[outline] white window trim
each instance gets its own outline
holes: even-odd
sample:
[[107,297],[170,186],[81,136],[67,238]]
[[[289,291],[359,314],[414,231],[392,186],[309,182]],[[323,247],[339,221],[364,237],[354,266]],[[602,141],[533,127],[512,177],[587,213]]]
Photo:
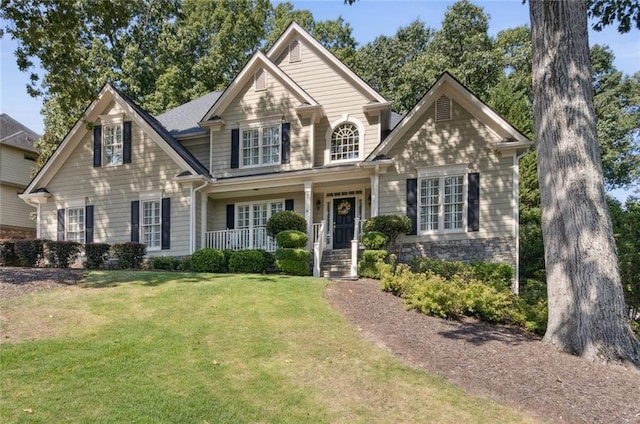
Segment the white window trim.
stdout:
[[139,239],[142,243],[146,244],[144,238],[144,202],[159,202],[159,215],[160,237],[158,246],[151,247],[147,244],[147,251],[160,251],[162,247],[162,191],[149,191],[147,192],[140,192],[139,195],[140,206],[139,209]]
[[81,224],[83,229],[83,235],[81,243],[86,243],[86,198],[80,198],[78,199],[71,199],[64,201],[65,217],[65,235],[64,233],[65,240],[70,240],[69,235],[69,230],[70,226],[69,224],[70,210],[78,209],[82,210],[83,219]]
[[[364,158],[364,147],[365,131],[364,126],[361,121],[354,117],[347,114],[345,114],[333,121],[327,131],[325,137],[326,142],[325,157],[325,163],[350,163],[362,161]],[[346,123],[352,123],[357,127],[359,140],[358,153],[358,157],[353,159],[331,160],[331,143],[334,130],[339,126]]]
[[[466,232],[468,221],[468,175],[470,171],[468,165],[447,165],[417,170],[418,177],[417,186],[417,214],[418,234],[422,235],[443,234],[462,233]],[[463,196],[462,209],[462,219],[461,228],[445,229],[444,214],[444,179],[448,177],[457,177],[462,176],[462,192]],[[438,184],[439,188],[438,211],[438,230],[421,230],[421,181],[424,179],[437,179],[439,180]]]
[[[239,169],[245,169],[273,166],[277,166],[282,164],[282,120],[276,121],[264,121],[248,122],[239,127]],[[279,128],[279,145],[280,153],[278,162],[268,163],[262,163],[263,157],[263,149],[262,140],[264,128],[271,127],[277,127]],[[243,155],[243,133],[248,130],[256,130],[257,128],[259,132],[259,163],[254,165],[243,165]]]
[[[240,202],[235,204],[234,218],[234,228],[239,230],[239,214],[238,212],[240,207],[249,206],[249,229],[256,228],[253,223],[254,223],[254,217],[253,206],[256,205],[268,204],[267,215],[267,220],[271,215],[271,204],[276,203],[282,203],[282,210],[285,210],[286,205],[285,203],[285,199],[267,199],[265,200],[257,200],[244,202]],[[246,227],[241,229],[247,229]]]
[[[102,141],[101,139],[102,159],[102,166],[107,167],[120,166],[124,164],[124,129],[123,122],[112,122],[114,123],[103,124],[101,133]],[[111,163],[107,162],[107,157],[105,140],[107,128],[117,128],[118,126],[120,129],[120,144],[121,154],[120,161],[117,163]]]

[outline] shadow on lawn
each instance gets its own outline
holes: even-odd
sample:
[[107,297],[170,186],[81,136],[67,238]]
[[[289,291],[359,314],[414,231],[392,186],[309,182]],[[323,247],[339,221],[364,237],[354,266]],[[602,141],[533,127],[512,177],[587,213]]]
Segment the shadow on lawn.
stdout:
[[524,331],[516,327],[502,326],[467,320],[465,321],[458,323],[457,328],[447,331],[441,331],[437,333],[445,338],[462,340],[475,345],[481,345],[490,342],[498,342],[503,344],[514,345],[539,341],[539,337]]
[[171,272],[145,271],[140,270],[138,271],[100,271],[94,272],[89,280],[84,286],[88,288],[101,288],[116,287],[122,284],[138,284],[149,287],[156,287],[169,282],[188,283],[195,283],[207,281],[214,279],[226,278],[224,274],[191,273]]

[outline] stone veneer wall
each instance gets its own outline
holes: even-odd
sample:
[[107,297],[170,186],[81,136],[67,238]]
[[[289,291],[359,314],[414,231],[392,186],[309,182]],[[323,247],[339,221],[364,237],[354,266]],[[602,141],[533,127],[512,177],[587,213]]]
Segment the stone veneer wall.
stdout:
[[515,267],[515,248],[516,244],[514,238],[507,238],[469,239],[465,240],[433,241],[424,242],[406,243],[401,244],[399,252],[396,251],[399,262],[406,263],[410,263],[414,257],[420,256],[453,261],[472,262],[476,261],[506,263]]

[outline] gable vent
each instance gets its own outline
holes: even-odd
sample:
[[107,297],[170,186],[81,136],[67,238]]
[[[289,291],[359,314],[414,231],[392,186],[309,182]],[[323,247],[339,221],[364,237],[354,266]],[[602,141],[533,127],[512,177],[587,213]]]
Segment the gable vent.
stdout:
[[254,83],[255,91],[259,91],[266,90],[267,84],[267,75],[265,71],[261,67],[254,75]]
[[445,95],[440,96],[436,101],[435,114],[435,118],[436,122],[443,121],[452,120],[452,103],[450,98]]
[[294,40],[289,46],[289,61],[292,62],[297,62],[301,61],[301,45],[299,41],[298,40]]

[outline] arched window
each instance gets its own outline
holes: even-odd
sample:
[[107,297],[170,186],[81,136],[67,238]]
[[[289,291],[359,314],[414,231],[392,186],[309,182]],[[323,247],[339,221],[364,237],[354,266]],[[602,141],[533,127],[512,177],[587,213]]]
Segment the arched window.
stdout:
[[355,159],[359,158],[360,154],[360,147],[359,132],[357,127],[354,123],[347,122],[336,127],[331,136],[331,145],[330,152],[332,161]]

